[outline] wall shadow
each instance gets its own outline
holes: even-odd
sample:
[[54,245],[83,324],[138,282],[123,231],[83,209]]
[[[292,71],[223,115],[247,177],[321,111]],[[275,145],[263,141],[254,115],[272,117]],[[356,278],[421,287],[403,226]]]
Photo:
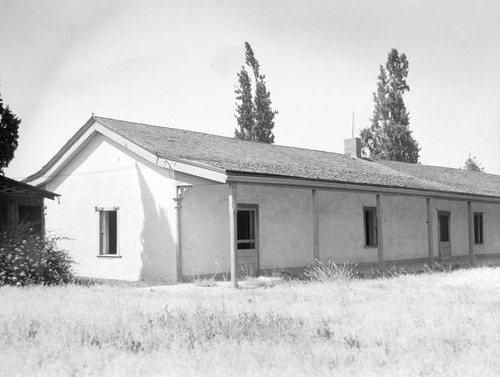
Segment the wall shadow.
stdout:
[[173,281],[175,278],[175,248],[174,241],[171,235],[169,223],[164,209],[157,206],[152,192],[140,170],[138,163],[135,163],[141,194],[141,200],[143,208],[144,216],[143,228],[141,234],[141,238],[142,250],[141,255],[142,265],[140,275],[141,280],[154,281]]

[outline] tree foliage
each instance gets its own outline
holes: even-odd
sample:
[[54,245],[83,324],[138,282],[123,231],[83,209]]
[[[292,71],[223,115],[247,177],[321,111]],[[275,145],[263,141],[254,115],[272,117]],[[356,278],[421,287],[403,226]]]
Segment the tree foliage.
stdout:
[[[274,127],[274,118],[278,111],[272,111],[270,93],[267,89],[265,79],[265,75],[260,74],[260,66],[249,43],[245,41],[245,64],[237,75],[239,85],[235,90],[237,102],[236,105],[236,117],[239,128],[235,129],[235,137],[239,139],[270,143],[274,143],[274,136],[272,131]],[[252,90],[252,81],[245,65],[250,69],[253,74],[253,81],[255,85],[255,91]]]
[[16,115],[12,113],[8,105],[4,106],[1,96],[0,97],[0,174],[3,174],[4,169],[7,167],[14,156],[14,152],[18,145],[18,130],[21,120]]
[[380,66],[377,85],[377,91],[373,93],[374,101],[374,109],[370,127],[361,130],[360,135],[364,149],[368,151],[369,156],[376,159],[384,159],[414,163],[418,162],[420,148],[417,142],[413,137],[409,127],[409,114],[403,100],[403,94],[410,89],[406,80],[409,69],[408,61],[404,53],[400,55],[396,49],[389,51],[386,67]]
[[484,172],[484,169],[479,162],[476,157],[469,154],[468,158],[466,160],[463,168],[464,170],[480,172]]

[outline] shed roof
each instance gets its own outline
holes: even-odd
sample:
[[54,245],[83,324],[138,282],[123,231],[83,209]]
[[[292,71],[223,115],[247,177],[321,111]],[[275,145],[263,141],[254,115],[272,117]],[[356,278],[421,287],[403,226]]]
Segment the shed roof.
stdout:
[[33,186],[26,183],[20,182],[0,175],[0,196],[12,196],[16,195],[29,196],[44,197],[49,198],[53,200],[56,196],[60,196],[60,195],[38,188]]
[[285,177],[332,182],[452,193],[494,197],[500,197],[500,176],[490,174],[443,167],[361,158],[352,158],[343,154],[292,147],[245,141],[232,138],[203,133],[150,125],[94,116],[95,121],[137,145],[161,158],[173,158],[221,169],[229,173]]

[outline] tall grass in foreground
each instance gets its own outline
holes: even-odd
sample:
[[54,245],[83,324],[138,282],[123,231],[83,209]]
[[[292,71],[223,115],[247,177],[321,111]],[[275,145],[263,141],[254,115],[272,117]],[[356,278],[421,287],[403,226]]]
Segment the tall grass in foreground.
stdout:
[[252,376],[298,375],[303,376],[350,375],[404,375],[413,376],[500,375],[500,269],[484,268],[440,274],[395,277],[388,279],[331,281],[325,282],[288,282],[271,287],[234,290],[229,288],[207,288],[191,285],[151,288],[137,288],[114,286],[90,286],[0,288],[0,375],[121,376],[157,375]]

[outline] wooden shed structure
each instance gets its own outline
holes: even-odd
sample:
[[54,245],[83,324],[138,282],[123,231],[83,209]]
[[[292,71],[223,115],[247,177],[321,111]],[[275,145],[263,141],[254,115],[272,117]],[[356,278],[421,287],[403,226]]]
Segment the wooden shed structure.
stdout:
[[36,230],[42,232],[44,228],[44,199],[47,198],[53,200],[60,195],[0,175],[0,230],[15,226],[21,222],[27,222],[32,223]]

